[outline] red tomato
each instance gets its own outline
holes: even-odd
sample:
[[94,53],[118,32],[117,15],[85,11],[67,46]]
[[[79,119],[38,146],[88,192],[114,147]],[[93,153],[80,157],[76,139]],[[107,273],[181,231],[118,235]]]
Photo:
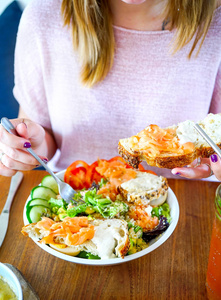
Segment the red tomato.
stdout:
[[81,160],[77,160],[71,164],[67,169],[72,170],[80,166],[82,166],[86,168],[86,170],[89,166],[87,163]]
[[[91,186],[93,182],[98,183],[103,177],[96,169],[99,163],[99,160],[96,161],[90,165],[89,165],[85,162],[81,160],[76,160],[78,161],[73,162],[67,169],[64,176],[64,181],[70,184],[74,189],[79,190],[86,188],[87,189]],[[133,168],[127,164],[121,156],[116,156],[108,160],[102,160],[110,163],[112,162],[116,162],[116,166],[119,162],[127,168]],[[150,173],[156,175],[158,175],[154,172],[149,170],[145,170],[145,169],[140,163],[139,167],[139,171],[144,172]]]
[[144,171],[145,169],[142,164],[139,164],[138,169],[139,167],[139,171]]
[[66,182],[71,185],[74,189],[79,190],[83,189],[84,188],[89,188],[90,186],[90,182],[87,181],[86,178],[87,169],[85,167],[81,166],[74,169],[68,168],[65,173],[64,180]]
[[97,185],[103,177],[104,176],[101,176],[96,170],[97,165],[98,167],[98,161],[95,161],[95,162],[91,164],[87,173],[88,181],[89,179],[91,183],[91,185],[94,181]]

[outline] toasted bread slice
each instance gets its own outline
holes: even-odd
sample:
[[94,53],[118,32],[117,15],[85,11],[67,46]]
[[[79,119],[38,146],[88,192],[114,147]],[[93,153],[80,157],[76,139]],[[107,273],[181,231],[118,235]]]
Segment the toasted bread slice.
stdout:
[[[69,246],[65,245],[63,237],[57,237],[53,244],[49,244],[52,248],[62,253],[69,255],[76,256],[80,251],[84,251],[92,253],[93,255],[97,255],[103,259],[113,258],[118,257],[124,258],[129,249],[130,245],[127,222],[123,220],[117,219],[102,219],[98,220],[90,220],[89,223],[93,225],[95,229],[94,237],[90,240],[88,240],[81,244],[76,246]],[[37,223],[33,223],[27,225],[22,228],[23,235],[28,236],[34,239],[41,239],[46,236],[50,233],[46,230],[40,229],[37,227]]]
[[143,172],[137,171],[137,175],[136,178],[132,179],[121,184],[118,188],[118,190],[123,197],[125,201],[136,204],[141,205],[160,205],[166,201],[168,192],[168,183],[166,178],[162,176],[152,175],[154,174]]
[[[207,158],[214,153],[214,151],[194,128],[194,122],[188,120],[173,126],[163,129],[155,125],[150,125],[136,135],[129,138],[122,139],[119,141],[118,148],[119,153],[125,160],[128,164],[137,169],[139,164],[142,161],[146,161],[148,165],[163,168],[171,169],[177,167],[182,167],[188,165],[198,157]],[[214,141],[221,149],[221,114],[213,114],[211,113],[203,120],[198,123]]]

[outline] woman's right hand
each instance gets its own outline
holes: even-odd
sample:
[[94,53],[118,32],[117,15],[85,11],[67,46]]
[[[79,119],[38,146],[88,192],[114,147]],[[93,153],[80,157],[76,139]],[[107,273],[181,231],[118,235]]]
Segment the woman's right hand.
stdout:
[[41,158],[47,161],[47,157],[41,155],[40,150],[41,149],[45,139],[45,131],[43,127],[35,123],[28,119],[20,118],[10,120],[14,126],[19,136],[16,136],[7,132],[0,124],[0,154],[1,158],[0,165],[0,175],[7,176],[12,176],[19,170],[31,170],[39,165],[38,161],[31,155],[25,150],[31,147]]

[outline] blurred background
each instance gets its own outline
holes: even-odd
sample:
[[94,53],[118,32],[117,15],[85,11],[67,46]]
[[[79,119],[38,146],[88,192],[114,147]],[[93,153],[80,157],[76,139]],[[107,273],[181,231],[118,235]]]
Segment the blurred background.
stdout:
[[14,54],[17,32],[20,19],[23,11],[25,7],[31,0],[0,0],[0,119],[4,116],[11,118],[16,118],[18,113],[18,105],[14,97],[12,92],[14,84]]

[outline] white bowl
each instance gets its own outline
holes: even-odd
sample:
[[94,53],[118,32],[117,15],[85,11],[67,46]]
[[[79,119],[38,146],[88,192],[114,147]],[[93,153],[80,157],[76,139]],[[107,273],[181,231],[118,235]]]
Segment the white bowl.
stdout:
[[16,295],[18,298],[18,300],[22,300],[23,299],[23,295],[22,288],[19,281],[17,277],[14,273],[9,267],[2,263],[0,263],[0,277],[3,277],[3,279],[10,287]]
[[[57,251],[46,245],[42,244],[38,242],[39,240],[33,238],[33,241],[40,247],[47,252],[55,256],[64,260],[80,264],[101,266],[106,265],[113,265],[127,262],[136,259],[145,255],[151,252],[157,248],[161,245],[170,237],[177,225],[179,217],[179,205],[176,197],[172,190],[169,187],[168,194],[167,203],[169,204],[171,212],[171,216],[172,220],[169,226],[166,231],[156,238],[150,241],[149,246],[145,249],[134,254],[129,255],[124,257],[124,259],[120,258],[106,259],[99,259],[101,260],[93,259],[85,259],[72,256],[61,253]],[[30,195],[25,205],[23,213],[23,219],[25,225],[29,224],[26,215],[26,205],[30,199]],[[57,173],[58,177],[63,180],[64,176],[65,170]]]

